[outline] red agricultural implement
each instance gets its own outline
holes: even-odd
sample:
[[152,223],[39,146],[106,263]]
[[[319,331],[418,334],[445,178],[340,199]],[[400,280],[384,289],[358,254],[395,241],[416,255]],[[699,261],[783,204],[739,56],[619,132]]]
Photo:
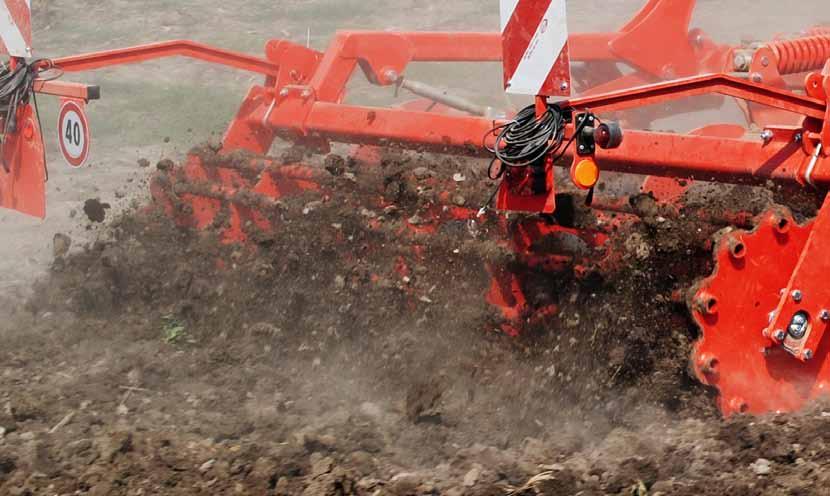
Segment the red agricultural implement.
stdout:
[[[526,266],[553,272],[623,263],[608,250],[596,255],[614,236],[609,224],[636,217],[629,199],[594,190],[602,172],[644,175],[641,189],[669,212],[684,209],[679,200],[691,181],[761,185],[779,184],[823,198],[830,181],[830,112],[830,29],[817,27],[772,41],[733,46],[718,44],[700,30],[688,29],[695,0],[652,0],[619,32],[566,35],[563,1],[503,0],[501,33],[339,31],[324,53],[280,39],[267,42],[263,59],[184,41],[168,42],[51,60],[30,60],[13,53],[0,96],[7,103],[0,178],[0,205],[34,215],[44,215],[45,158],[34,102],[36,94],[51,94],[81,104],[98,96],[95,87],[46,80],[53,71],[80,72],[171,56],[186,56],[263,75],[264,80],[250,89],[224,137],[222,154],[243,150],[252,154],[241,160],[215,161],[193,153],[185,165],[156,178],[151,188],[157,204],[183,225],[198,228],[214,227],[222,217],[222,237],[228,243],[245,242],[253,231],[278,232],[279,227],[265,211],[279,199],[300,194],[326,194],[320,180],[322,168],[264,158],[278,137],[325,154],[333,142],[360,145],[355,157],[372,157],[378,145],[491,158],[490,179],[498,182],[495,209],[523,213],[522,220],[504,233],[504,240]],[[830,270],[830,259],[821,244],[830,239],[830,204],[826,200],[814,219],[799,224],[786,208],[774,208],[755,218],[742,212],[698,210],[694,213],[734,227],[722,230],[715,241],[715,272],[692,289],[687,304],[702,332],[693,350],[692,367],[700,381],[718,388],[722,413],[793,411],[830,389],[830,289],[821,278]],[[506,91],[528,95],[533,101],[524,111],[496,111],[407,77],[409,67],[418,62],[503,62]],[[502,311],[505,332],[517,332],[523,323],[549,310],[527,302],[522,274],[489,267],[494,282],[486,299]],[[737,102],[746,119],[743,125],[714,122],[687,134],[648,131],[658,119],[703,107],[718,110],[726,100]],[[346,85],[358,71],[373,85],[405,89],[421,97],[419,102],[394,108],[346,104]],[[558,214],[557,193],[580,191],[602,221],[593,229],[578,229],[550,221]],[[414,233],[433,232],[446,222],[475,221],[480,211],[453,203],[446,199],[407,227]],[[574,238],[590,249],[579,254],[538,252],[539,240],[553,236]],[[83,155],[89,140],[74,131],[71,111],[65,134],[70,156]],[[557,168],[569,172],[571,185],[557,184]]]

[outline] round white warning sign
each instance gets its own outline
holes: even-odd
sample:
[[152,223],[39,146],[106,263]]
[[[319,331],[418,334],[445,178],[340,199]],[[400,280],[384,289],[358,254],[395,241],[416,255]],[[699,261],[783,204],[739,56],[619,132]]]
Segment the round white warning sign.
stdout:
[[88,158],[89,152],[90,139],[88,122],[82,106],[76,102],[72,101],[66,101],[63,105],[59,114],[58,133],[59,142],[62,154],[69,165],[74,168],[82,167]]

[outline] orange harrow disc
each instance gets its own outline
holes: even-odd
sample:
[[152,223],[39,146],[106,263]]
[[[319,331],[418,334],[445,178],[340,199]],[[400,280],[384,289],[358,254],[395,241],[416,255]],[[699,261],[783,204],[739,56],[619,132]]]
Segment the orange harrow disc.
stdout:
[[794,269],[812,228],[811,224],[797,225],[785,209],[768,212],[759,217],[756,229],[751,232],[737,230],[725,232],[717,243],[715,251],[716,266],[713,275],[699,283],[690,294],[689,306],[702,333],[692,353],[692,367],[700,381],[720,390],[719,407],[725,416],[740,413],[756,414],[799,410],[806,402],[830,391],[830,361],[825,360],[829,350],[826,340],[817,351],[815,359],[806,363],[799,360],[779,345],[773,345],[765,330]]
[[192,153],[183,167],[175,168],[154,178],[151,187],[152,194],[158,204],[181,225],[201,230],[211,226],[219,228],[224,243],[245,243],[251,230],[270,232],[274,228],[268,215],[263,214],[280,199],[309,192],[320,193],[321,189],[319,182],[322,172],[303,165],[278,165],[267,159],[251,158],[206,158]]

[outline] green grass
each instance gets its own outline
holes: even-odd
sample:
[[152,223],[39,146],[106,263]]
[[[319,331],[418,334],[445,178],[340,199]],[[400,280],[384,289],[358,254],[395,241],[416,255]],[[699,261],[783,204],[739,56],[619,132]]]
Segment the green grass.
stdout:
[[177,344],[184,340],[187,336],[187,333],[185,325],[172,315],[163,317],[162,335],[164,343],[171,344]]

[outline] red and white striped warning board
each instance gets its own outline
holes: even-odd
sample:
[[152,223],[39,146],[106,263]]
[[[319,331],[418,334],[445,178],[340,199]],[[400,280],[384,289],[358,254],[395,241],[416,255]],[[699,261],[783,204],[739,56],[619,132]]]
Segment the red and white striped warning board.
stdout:
[[32,51],[31,0],[0,0],[0,53],[7,54],[14,57],[32,57]]
[[569,96],[571,87],[566,10],[566,0],[500,0],[501,28],[503,44],[504,75],[505,87],[508,93],[531,95]]

